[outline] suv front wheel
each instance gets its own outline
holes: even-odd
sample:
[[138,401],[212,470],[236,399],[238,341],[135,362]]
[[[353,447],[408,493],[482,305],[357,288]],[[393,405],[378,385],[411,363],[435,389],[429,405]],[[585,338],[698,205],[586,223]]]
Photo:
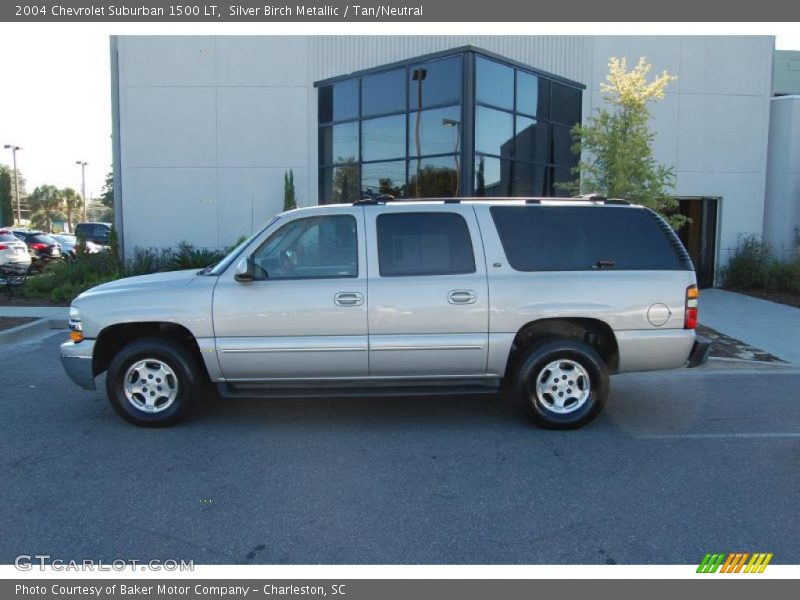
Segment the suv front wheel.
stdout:
[[530,348],[522,358],[514,379],[514,390],[532,420],[541,427],[552,429],[571,429],[581,427],[595,418],[603,408],[608,394],[608,372],[604,361],[592,347],[584,343],[570,340],[551,340]]
[[136,425],[146,427],[158,427],[172,425],[185,415],[197,388],[197,379],[194,373],[196,368],[194,358],[183,346],[169,340],[154,338],[147,338],[128,344],[117,353],[108,368],[106,380],[107,393],[112,406],[121,417]]

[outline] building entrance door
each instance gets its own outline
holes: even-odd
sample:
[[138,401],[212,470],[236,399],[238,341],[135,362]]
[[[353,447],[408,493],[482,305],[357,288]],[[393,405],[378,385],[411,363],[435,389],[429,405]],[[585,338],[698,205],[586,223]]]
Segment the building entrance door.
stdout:
[[690,218],[692,222],[685,225],[678,231],[678,235],[686,248],[695,267],[699,287],[705,288],[714,286],[715,265],[716,259],[718,198],[702,197],[704,198],[689,198],[679,199],[679,205],[678,212]]

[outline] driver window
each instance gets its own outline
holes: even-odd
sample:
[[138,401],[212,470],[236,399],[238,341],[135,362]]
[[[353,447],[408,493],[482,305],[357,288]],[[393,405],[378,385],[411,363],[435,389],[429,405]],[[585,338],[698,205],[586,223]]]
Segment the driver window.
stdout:
[[272,279],[337,278],[358,277],[356,219],[349,215],[332,215],[298,219],[286,224],[275,232],[254,254],[255,270],[255,280]]

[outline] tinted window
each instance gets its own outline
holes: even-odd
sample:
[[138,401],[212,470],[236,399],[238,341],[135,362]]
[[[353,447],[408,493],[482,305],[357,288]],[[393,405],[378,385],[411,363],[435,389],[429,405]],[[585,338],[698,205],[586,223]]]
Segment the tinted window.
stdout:
[[321,164],[344,163],[357,160],[358,156],[358,122],[350,122],[337,125],[322,127],[320,131],[319,141],[320,145],[320,160]]
[[405,69],[399,69],[391,71],[362,78],[362,116],[369,116],[404,111],[405,107],[406,92],[405,83]]
[[55,239],[54,239],[48,235],[44,234],[37,234],[31,235],[28,239],[28,243],[40,243],[50,245],[57,243]]
[[511,156],[513,152],[513,138],[514,118],[512,114],[480,106],[476,108],[475,121],[475,152],[506,156]]
[[466,222],[460,215],[452,213],[404,213],[378,215],[377,225],[380,276],[442,275],[475,272],[475,265],[471,239]]
[[254,254],[257,279],[284,279],[356,277],[358,273],[356,219],[348,215],[303,218],[288,223],[276,231]]
[[651,214],[644,209],[596,206],[576,207],[512,206],[495,206],[490,209],[509,263],[517,271],[576,271],[591,270],[600,261],[613,261],[615,270],[683,270],[678,257]]
[[403,158],[406,154],[406,114],[392,116],[366,120],[362,121],[362,160],[382,160],[394,158]]
[[579,121],[581,116],[581,98],[582,94],[579,89],[574,88],[560,84],[552,83],[552,91],[551,120],[566,124],[570,126]]
[[523,113],[532,116],[536,116],[544,118],[549,118],[549,81],[540,78],[532,74],[521,71],[517,71],[517,112]]
[[0,242],[18,242],[19,240],[18,238],[13,235],[9,233],[0,233]]
[[[409,123],[410,132],[409,145],[409,156],[443,154],[456,152],[460,149],[461,133],[461,111],[460,106],[454,106],[411,113]],[[419,136],[416,135],[419,129]]]
[[480,57],[476,57],[475,67],[476,71],[476,101],[511,110],[514,108],[514,68]]
[[462,60],[460,56],[416,65],[409,68],[408,92],[409,106],[411,110],[449,104],[454,104],[460,102],[461,92],[461,80]]
[[475,195],[479,197],[506,197],[512,195],[512,183],[511,170],[512,162],[509,160],[502,160],[498,158],[478,156],[475,162]]
[[352,163],[332,168],[326,168],[320,169],[320,204],[335,203],[350,203],[360,198],[359,189],[359,169],[357,163]]
[[366,163],[362,165],[361,180],[361,197],[366,198],[387,194],[396,197],[406,197],[406,160],[388,162]]
[[550,195],[547,178],[547,167],[520,162],[514,162],[514,171],[513,196],[538,197]]
[[515,155],[517,159],[533,162],[545,163],[549,162],[550,125],[548,123],[525,117],[516,116]]
[[553,153],[552,162],[561,165],[569,166],[577,162],[577,156],[572,150],[573,142],[569,127],[558,125],[553,125]]
[[458,157],[454,155],[409,161],[409,195],[416,198],[425,198],[450,197],[459,195],[458,162]]

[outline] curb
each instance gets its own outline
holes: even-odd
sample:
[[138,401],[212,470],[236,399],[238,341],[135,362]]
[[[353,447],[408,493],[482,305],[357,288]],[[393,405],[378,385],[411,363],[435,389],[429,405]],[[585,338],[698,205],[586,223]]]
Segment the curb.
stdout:
[[66,329],[68,326],[68,320],[63,318],[54,317],[48,318],[39,318],[38,320],[20,325],[0,332],[0,347],[17,342],[24,341],[48,330]]

